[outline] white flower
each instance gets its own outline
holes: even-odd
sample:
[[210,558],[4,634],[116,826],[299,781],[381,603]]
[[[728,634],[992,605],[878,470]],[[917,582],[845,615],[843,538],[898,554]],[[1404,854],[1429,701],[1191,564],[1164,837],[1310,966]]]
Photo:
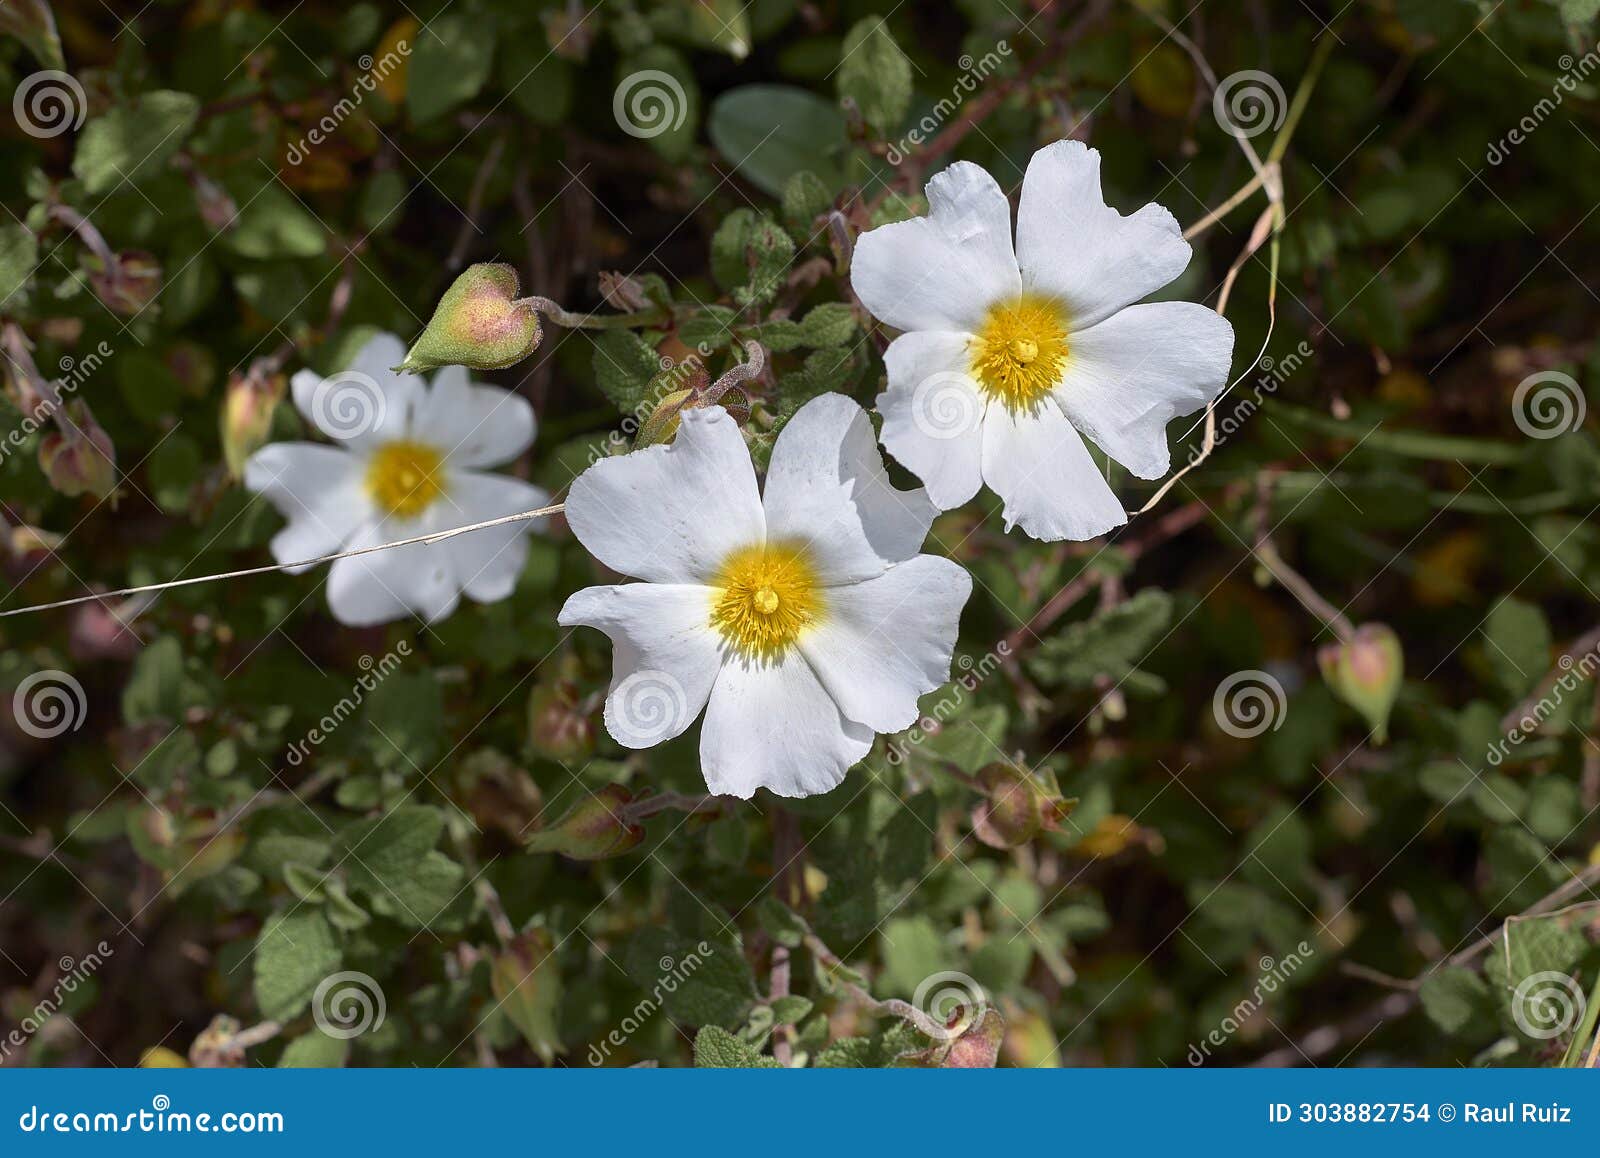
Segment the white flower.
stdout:
[[[269,499],[290,522],[270,542],[274,558],[282,564],[432,533],[542,507],[548,503],[548,492],[520,480],[475,469],[505,463],[525,451],[535,435],[535,417],[527,400],[494,386],[472,383],[465,368],[440,369],[431,382],[390,370],[405,356],[405,345],[392,334],[373,337],[346,370],[327,379],[302,370],[291,381],[295,404],[309,421],[338,444],[278,443],[261,448],[246,464],[244,484]],[[526,556],[531,519],[476,531],[429,544],[416,544],[334,561],[326,587],[330,609],[340,622],[357,627],[382,623],[414,613],[433,623],[454,612],[462,592],[481,603],[501,600],[511,593]]]
[[1126,513],[1087,452],[1081,433],[1139,478],[1156,479],[1169,470],[1166,423],[1205,407],[1226,381],[1234,339],[1231,325],[1209,308],[1186,302],[1137,303],[1181,274],[1192,253],[1171,213],[1152,203],[1127,218],[1105,205],[1100,189],[1098,152],[1064,140],[1035,153],[1023,181],[1013,250],[1009,202],[993,178],[978,166],[962,161],[935,175],[927,185],[929,216],[874,229],[860,238],[851,264],[853,289],[874,316],[903,332],[885,352],[889,388],[878,399],[884,446],[921,479],[941,510],[966,503],[985,482],[1004,499],[1004,522],[1042,540],[1088,539],[1126,522]]
[[919,696],[946,682],[961,609],[971,591],[971,576],[948,558],[917,554],[936,511],[921,490],[899,491],[890,484],[865,411],[847,397],[827,393],[800,408],[774,445],[763,495],[739,427],[721,407],[686,411],[674,442],[598,462],[573,482],[566,504],[566,519],[583,545],[608,567],[646,582],[579,590],[562,607],[560,624],[596,626],[613,640],[614,672],[605,708],[606,729],[624,747],[644,748],[681,734],[706,707],[699,748],[703,774],[711,792],[749,798],[759,786],[787,797],[827,792],[868,752],[875,732],[896,732],[916,722]]

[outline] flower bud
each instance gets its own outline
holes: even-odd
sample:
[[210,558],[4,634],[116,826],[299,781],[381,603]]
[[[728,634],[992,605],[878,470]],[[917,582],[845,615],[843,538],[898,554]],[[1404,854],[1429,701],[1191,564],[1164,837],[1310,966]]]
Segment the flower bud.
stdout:
[[646,832],[642,825],[631,823],[626,819],[625,807],[634,798],[623,785],[609,784],[573,805],[559,820],[529,837],[524,846],[528,852],[556,852],[575,860],[600,860],[627,853],[643,841]]
[[107,498],[116,487],[115,450],[110,438],[80,403],[68,407],[73,420],[64,430],[51,431],[41,439],[38,450],[40,467],[52,486],[63,495],[73,496],[88,493],[97,498]]
[[492,959],[490,971],[491,988],[499,1005],[528,1043],[547,1065],[553,1061],[555,1053],[562,1048],[555,1022],[561,1002],[561,978],[554,956],[554,943],[547,929],[535,927],[520,934]]
[[118,314],[131,317],[140,313],[154,300],[161,286],[162,268],[154,256],[143,251],[127,251],[116,255],[108,265],[92,252],[84,256],[91,288],[110,310]]
[[273,375],[264,380],[250,375],[235,374],[230,377],[221,413],[220,430],[225,459],[231,475],[236,479],[242,478],[246,462],[268,439],[275,409],[284,394],[284,381],[281,375]]
[[1325,680],[1336,695],[1360,714],[1372,729],[1374,743],[1386,742],[1388,720],[1403,679],[1403,653],[1399,639],[1390,628],[1382,624],[1371,623],[1360,626],[1349,641],[1326,645],[1318,651],[1318,662]]
[[986,796],[972,811],[973,833],[984,843],[997,848],[1014,848],[1032,841],[1043,831],[1056,829],[1071,812],[1076,800],[1062,799],[1052,773],[1044,769],[1032,774],[1010,763],[997,761],[982,768],[976,776]]
[[942,1036],[926,1049],[901,1056],[900,1064],[916,1067],[937,1068],[994,1068],[1006,1030],[1005,1020],[999,1010],[985,1004],[955,1008]]
[[413,373],[430,371],[449,364],[482,370],[501,368],[517,363],[532,353],[539,345],[542,329],[532,304],[516,300],[520,285],[515,269],[507,264],[479,263],[465,270],[446,291],[422,335],[416,341],[397,370]]
[[528,728],[530,745],[540,755],[563,764],[586,760],[594,751],[595,735],[594,726],[589,716],[580,709],[576,688],[570,681],[562,679],[536,685],[530,694],[528,705]]
[[537,785],[523,768],[502,753],[492,748],[485,748],[474,752],[455,765],[451,775],[454,788],[452,799],[459,800],[481,829],[498,829],[514,840],[535,825],[543,807],[543,797]]

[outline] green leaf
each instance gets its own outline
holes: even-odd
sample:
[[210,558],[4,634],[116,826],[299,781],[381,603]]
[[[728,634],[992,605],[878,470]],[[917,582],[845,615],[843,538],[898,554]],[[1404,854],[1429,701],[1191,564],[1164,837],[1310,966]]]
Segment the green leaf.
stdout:
[[53,13],[48,0],[6,0],[0,7],[0,32],[16,37],[43,67],[60,71],[66,69],[61,44]]
[[651,381],[661,368],[660,358],[652,347],[636,334],[626,330],[603,331],[594,341],[592,367],[596,383],[622,414],[637,414],[644,405],[649,393]]
[[444,730],[443,692],[431,671],[398,671],[387,676],[366,696],[364,716],[366,727],[372,730],[366,740],[379,766],[396,768],[406,773],[427,770],[441,747]]
[[480,15],[449,13],[431,21],[426,31],[420,34],[408,67],[406,95],[407,106],[413,120],[420,125],[451,110],[476,97],[490,75],[495,39],[494,22]]
[[954,967],[953,953],[946,944],[938,926],[926,914],[909,917],[897,918],[885,923],[881,931],[881,945],[884,963],[882,983],[886,991],[910,997],[923,981],[934,974]]
[[771,215],[748,209],[739,209],[728,215],[714,235],[711,244],[712,271],[722,285],[734,291],[734,298],[741,306],[771,300],[779,290],[792,262],[795,251],[793,241]]
[[25,290],[33,275],[38,258],[37,240],[33,232],[23,223],[7,220],[0,227],[0,309],[9,314],[18,312],[19,307],[26,299]]
[[341,966],[341,952],[332,930],[320,912],[302,909],[288,915],[276,915],[268,919],[256,941],[254,987],[257,1004],[263,1018],[286,1022],[306,1009],[317,985]]
[[857,319],[851,306],[845,302],[819,304],[807,313],[799,324],[802,344],[814,347],[828,348],[842,346],[851,340],[857,332]]
[[225,236],[228,247],[241,256],[255,259],[310,258],[323,254],[327,244],[326,231],[289,191],[274,181],[262,187],[250,200],[242,204],[234,224]]
[[288,1042],[277,1064],[279,1068],[343,1068],[348,1060],[349,1044],[347,1040],[330,1037],[319,1029],[314,1029]]
[[741,175],[772,196],[781,196],[785,184],[800,170],[813,170],[827,186],[836,188],[844,184],[843,156],[846,146],[845,121],[837,107],[804,89],[771,85],[748,85],[725,92],[713,103],[707,131],[713,143]]
[[867,125],[881,137],[889,137],[904,119],[912,96],[912,74],[910,61],[895,42],[884,20],[872,15],[856,23],[846,36],[836,79],[838,96],[854,101]]
[[174,636],[163,636],[139,652],[123,691],[122,708],[124,719],[129,725],[178,720],[184,708],[184,662],[180,643]]
[[631,939],[623,955],[623,967],[639,988],[660,1004],[674,1022],[687,1025],[736,1027],[744,1022],[757,998],[754,977],[737,941],[700,939],[666,928],[654,927],[641,930]]
[[618,63],[611,113],[622,132],[643,141],[666,160],[683,160],[693,148],[700,120],[701,100],[694,70],[682,53],[667,45],[654,44]]
[[1460,1035],[1474,1027],[1481,1027],[1492,1014],[1494,1006],[1488,985],[1472,970],[1459,966],[1452,966],[1432,972],[1423,980],[1419,992],[1422,1007],[1429,1018],[1447,1034]]
[[340,837],[336,860],[344,864],[352,886],[375,897],[397,892],[412,878],[433,848],[443,830],[445,817],[439,809],[418,805],[405,805],[384,816],[356,822],[344,830]]
[[1548,668],[1552,637],[1547,620],[1539,607],[1507,596],[1491,610],[1484,625],[1485,651],[1490,664],[1502,686],[1512,697],[1524,695],[1538,682]]
[[702,1068],[781,1068],[776,1060],[761,1055],[755,1047],[722,1028],[711,1024],[700,1029],[694,1044],[694,1061],[696,1066]]
[[1161,589],[1147,588],[1107,611],[1101,612],[1088,621],[1071,623],[1043,642],[1029,659],[1029,668],[1042,682],[1076,688],[1089,687],[1100,674],[1116,679],[1125,678],[1159,640],[1173,614],[1173,597]]
[[785,224],[793,234],[806,239],[812,235],[815,219],[833,206],[834,197],[828,186],[813,172],[808,169],[797,172],[785,183],[781,197],[781,212]]
[[160,89],[114,105],[108,112],[89,121],[79,136],[73,162],[73,172],[83,183],[89,195],[106,195],[125,179],[137,182],[155,173],[182,145],[196,122],[200,108],[198,98],[186,93]]

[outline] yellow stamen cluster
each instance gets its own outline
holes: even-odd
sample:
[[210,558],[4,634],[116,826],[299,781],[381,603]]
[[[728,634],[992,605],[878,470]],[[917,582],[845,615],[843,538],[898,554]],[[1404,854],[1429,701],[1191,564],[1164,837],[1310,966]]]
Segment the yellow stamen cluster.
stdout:
[[1015,411],[1030,410],[1060,381],[1066,365],[1068,350],[1065,312],[1057,302],[1038,295],[1028,294],[992,307],[970,348],[971,372],[987,396]]
[[380,447],[369,459],[365,481],[368,492],[374,503],[386,513],[403,518],[411,518],[420,514],[444,493],[444,483],[442,469],[443,457],[437,450],[423,443],[396,439]]
[[804,546],[768,543],[735,550],[721,565],[714,583],[711,622],[733,649],[748,655],[772,660],[786,650],[823,612],[822,590]]

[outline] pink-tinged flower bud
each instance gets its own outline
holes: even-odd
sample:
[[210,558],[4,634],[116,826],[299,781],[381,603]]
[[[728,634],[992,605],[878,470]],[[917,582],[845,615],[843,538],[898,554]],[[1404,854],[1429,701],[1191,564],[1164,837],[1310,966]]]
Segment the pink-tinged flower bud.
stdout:
[[561,978],[554,955],[554,941],[546,929],[536,927],[523,932],[492,958],[490,973],[491,987],[499,1006],[545,1063],[550,1064],[562,1047],[556,1025],[562,995]]
[[1370,623],[1360,626],[1349,641],[1326,645],[1318,651],[1318,663],[1325,680],[1336,695],[1360,714],[1372,729],[1374,743],[1386,742],[1388,721],[1403,680],[1404,662],[1401,644],[1396,634],[1386,624]]
[[127,251],[115,255],[109,266],[91,251],[83,257],[91,287],[108,308],[119,315],[131,317],[140,313],[154,300],[160,289],[163,270],[154,256],[143,251]]
[[412,373],[431,371],[445,365],[458,365],[480,370],[502,368],[520,362],[537,348],[541,339],[540,321],[531,303],[516,300],[520,287],[516,270],[507,264],[485,263],[472,265],[460,274],[441,299],[429,323],[397,369]]
[[97,498],[106,498],[116,488],[115,450],[110,438],[80,403],[68,406],[72,420],[68,429],[51,431],[41,439],[38,452],[41,469],[54,488],[69,497],[87,493]]
[[576,688],[570,681],[560,679],[555,681],[536,685],[530,695],[528,706],[528,728],[530,744],[539,755],[564,764],[585,760],[594,752],[595,734],[593,722],[580,708]]
[[249,375],[233,374],[230,378],[220,416],[220,433],[226,462],[231,475],[236,479],[242,478],[246,462],[268,439],[275,409],[284,394],[284,381],[281,375],[273,375],[263,380]]
[[1053,775],[1047,768],[1033,773],[1007,762],[996,762],[982,768],[976,776],[986,796],[972,811],[973,833],[984,843],[997,848],[1014,848],[1032,841],[1043,831],[1056,829],[1071,812],[1077,800],[1062,798]]
[[576,803],[552,825],[532,834],[524,844],[529,852],[556,852],[576,860],[596,860],[609,858],[628,852],[643,841],[645,834],[644,826],[628,821],[625,808],[634,798],[623,785],[609,784]]
[[898,1064],[926,1068],[994,1068],[1006,1033],[1006,1022],[1000,1011],[986,1004],[959,1007],[953,1010],[941,1036],[927,1049],[901,1056]]

